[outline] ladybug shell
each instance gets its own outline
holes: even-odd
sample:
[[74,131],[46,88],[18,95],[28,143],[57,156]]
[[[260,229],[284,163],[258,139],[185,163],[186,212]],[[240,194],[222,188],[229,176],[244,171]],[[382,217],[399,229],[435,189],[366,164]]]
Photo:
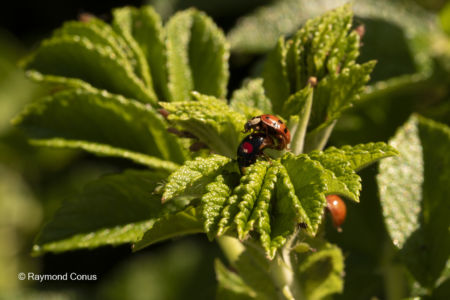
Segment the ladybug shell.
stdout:
[[261,122],[270,128],[271,128],[278,134],[282,136],[285,141],[286,145],[290,143],[291,137],[290,138],[290,133],[286,125],[282,120],[277,117],[273,115],[265,114],[267,115],[263,115],[259,116],[261,120]]
[[254,163],[259,155],[261,155],[262,150],[268,145],[272,144],[270,139],[265,134],[261,133],[255,133],[249,135],[242,140],[238,148],[237,154],[238,160],[240,167],[245,167],[250,165]]
[[344,202],[339,196],[335,195],[329,195],[327,196],[326,197],[327,203],[327,207],[331,214],[334,226],[338,228],[339,231],[341,226],[345,220],[346,216],[346,206]]
[[278,146],[273,148],[280,150],[285,149],[290,142],[290,133],[285,123],[277,117],[273,115],[266,114],[254,117],[247,122],[244,127],[244,132],[248,132],[252,129],[256,132],[262,132],[267,134],[274,138],[278,141]]

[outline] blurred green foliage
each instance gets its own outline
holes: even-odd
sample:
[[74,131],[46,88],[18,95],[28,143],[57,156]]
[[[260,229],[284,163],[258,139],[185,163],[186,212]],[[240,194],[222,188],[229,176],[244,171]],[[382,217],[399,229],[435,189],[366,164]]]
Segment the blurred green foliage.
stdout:
[[[329,143],[337,146],[375,141],[387,141],[414,111],[450,126],[450,4],[441,0],[427,1],[382,1],[366,1],[355,1],[356,26],[364,24],[360,62],[376,59],[378,62],[372,74],[371,85],[360,103],[349,111],[338,121]],[[16,61],[26,52],[13,38],[2,32],[0,40],[0,212],[2,219],[0,223],[0,298],[37,298],[42,297],[58,299],[77,298],[85,292],[84,287],[76,286],[74,293],[70,286],[60,294],[50,292],[46,294],[39,291],[39,286],[28,282],[19,282],[16,278],[19,271],[39,271],[42,259],[30,259],[28,255],[39,223],[53,215],[62,200],[99,175],[123,169],[133,165],[114,160],[94,160],[77,152],[30,147],[22,135],[10,127],[9,121],[24,105],[42,92],[25,78],[23,72],[16,67]],[[343,233],[337,233],[327,221],[325,235],[333,243],[339,245],[345,257],[346,280],[343,293],[334,297],[338,299],[366,299],[374,297],[384,299],[398,299],[406,295],[423,293],[411,277],[406,276],[384,221],[375,179],[376,167],[371,167],[361,173],[364,183],[359,206],[348,202],[348,218],[343,227]],[[98,299],[125,299],[133,295],[138,299],[192,299],[202,298],[196,291],[204,290],[204,285],[197,286],[198,282],[207,282],[208,289],[204,299],[210,299],[215,291],[212,266],[213,249],[182,240],[157,250],[155,254],[128,257],[126,262],[104,278],[96,289]],[[276,34],[262,33],[260,42],[269,46],[253,51],[236,46],[232,48],[231,77],[249,77],[258,72],[261,57],[275,44],[279,35],[291,35],[307,19],[322,13],[339,2],[323,1],[301,6],[308,1],[175,1],[149,0],[165,20],[178,9],[194,6],[206,12],[229,28],[228,35],[233,46],[232,34],[241,30],[245,36],[240,40],[247,41],[245,34],[257,37],[261,33],[243,28],[244,20],[235,23],[238,18],[250,20],[266,12],[274,16],[269,23],[262,17],[269,28],[278,28]],[[430,297],[446,299],[449,295],[448,265],[439,281],[440,285]],[[288,11],[296,20],[284,27],[286,7],[280,10],[277,17],[277,8],[290,3],[301,10]],[[235,89],[240,83],[230,83]],[[22,290],[24,285],[32,289]],[[417,3],[429,10],[418,7]]]

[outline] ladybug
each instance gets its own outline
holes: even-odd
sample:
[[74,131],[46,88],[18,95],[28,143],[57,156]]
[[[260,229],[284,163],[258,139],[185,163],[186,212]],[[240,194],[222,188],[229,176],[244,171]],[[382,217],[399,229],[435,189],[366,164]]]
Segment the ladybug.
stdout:
[[272,148],[279,150],[286,149],[291,139],[289,130],[284,122],[276,116],[267,114],[263,115],[257,116],[249,120],[244,126],[244,132],[247,132],[251,130],[255,132],[264,132],[267,136],[271,136],[276,137],[278,144]]
[[274,143],[271,137],[268,136],[263,133],[253,133],[244,138],[241,142],[239,146],[237,151],[238,163],[241,171],[245,168],[256,162],[256,160],[259,156],[264,155],[263,150],[267,147],[273,147]]
[[331,194],[333,195],[327,195],[326,197],[327,203],[327,207],[331,214],[334,226],[336,227],[338,231],[342,231],[341,226],[345,220],[346,216],[346,206],[344,202],[339,196],[335,195]]

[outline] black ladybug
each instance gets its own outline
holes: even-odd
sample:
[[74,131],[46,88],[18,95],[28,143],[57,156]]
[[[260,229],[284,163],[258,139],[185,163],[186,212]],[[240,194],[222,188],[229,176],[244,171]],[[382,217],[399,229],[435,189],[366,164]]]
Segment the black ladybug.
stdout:
[[258,156],[263,155],[262,151],[267,147],[273,147],[274,143],[271,137],[268,136],[264,133],[253,133],[244,138],[241,142],[238,148],[237,155],[238,159],[238,163],[241,170],[246,167],[250,166],[251,164],[255,163]]

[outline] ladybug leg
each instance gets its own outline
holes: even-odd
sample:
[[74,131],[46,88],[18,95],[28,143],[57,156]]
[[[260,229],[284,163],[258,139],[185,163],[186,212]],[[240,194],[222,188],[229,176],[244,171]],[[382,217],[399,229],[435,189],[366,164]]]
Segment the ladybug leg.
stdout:
[[272,164],[272,160],[268,155],[263,152],[261,152],[261,156],[262,156],[271,164]]
[[270,164],[272,164],[271,159],[268,155],[263,152],[264,149],[267,148],[273,148],[274,144],[272,138],[271,139],[268,135],[264,140],[264,142],[260,147],[259,149],[260,153],[259,155],[263,156]]
[[286,140],[284,137],[285,136],[280,135],[279,138],[283,141],[280,144],[280,148],[281,148],[280,150],[286,149],[286,150],[290,151],[290,149]]
[[276,146],[274,148],[277,150],[283,150],[285,147],[285,142],[284,138],[280,135],[277,135],[276,138],[278,142]]

